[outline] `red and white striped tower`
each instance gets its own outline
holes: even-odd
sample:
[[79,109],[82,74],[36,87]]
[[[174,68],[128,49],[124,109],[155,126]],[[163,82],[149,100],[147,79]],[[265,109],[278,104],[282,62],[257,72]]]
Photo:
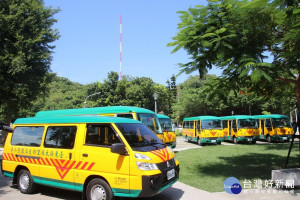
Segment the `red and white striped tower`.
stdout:
[[119,80],[122,80],[122,15],[120,15],[120,69],[119,76]]

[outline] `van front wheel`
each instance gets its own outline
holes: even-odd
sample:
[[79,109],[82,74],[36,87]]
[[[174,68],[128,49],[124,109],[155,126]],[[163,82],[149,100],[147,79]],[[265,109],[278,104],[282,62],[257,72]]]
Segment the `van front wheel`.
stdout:
[[34,183],[31,175],[29,171],[25,169],[21,169],[23,170],[20,170],[17,177],[17,181],[18,187],[21,192],[21,193],[28,194],[33,193],[36,188],[36,184]]
[[87,186],[86,193],[87,200],[113,200],[113,195],[112,191],[110,187],[104,180],[97,178],[95,178],[89,182]]

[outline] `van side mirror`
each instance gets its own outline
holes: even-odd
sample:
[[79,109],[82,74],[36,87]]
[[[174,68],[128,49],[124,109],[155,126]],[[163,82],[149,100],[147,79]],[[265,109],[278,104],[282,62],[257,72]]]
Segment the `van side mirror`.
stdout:
[[125,145],[121,143],[115,143],[111,145],[111,151],[112,153],[116,153],[122,155],[127,155],[127,152],[125,148]]

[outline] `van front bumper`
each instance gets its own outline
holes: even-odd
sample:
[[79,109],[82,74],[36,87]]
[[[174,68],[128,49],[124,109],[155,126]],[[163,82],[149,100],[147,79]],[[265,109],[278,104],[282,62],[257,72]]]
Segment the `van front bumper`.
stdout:
[[[142,176],[142,190],[138,197],[150,197],[155,195],[161,192],[176,182],[179,178],[179,165],[171,167],[167,167],[167,162],[164,162],[156,165],[158,165],[158,167],[162,173],[150,176]],[[169,180],[167,178],[167,172],[173,169],[174,169],[175,169],[175,176]],[[170,161],[171,160],[167,161],[170,162]]]

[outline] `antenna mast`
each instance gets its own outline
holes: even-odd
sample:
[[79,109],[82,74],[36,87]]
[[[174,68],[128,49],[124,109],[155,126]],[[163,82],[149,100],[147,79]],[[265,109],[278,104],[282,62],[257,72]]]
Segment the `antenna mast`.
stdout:
[[120,69],[119,76],[119,80],[122,80],[122,15],[120,15]]

